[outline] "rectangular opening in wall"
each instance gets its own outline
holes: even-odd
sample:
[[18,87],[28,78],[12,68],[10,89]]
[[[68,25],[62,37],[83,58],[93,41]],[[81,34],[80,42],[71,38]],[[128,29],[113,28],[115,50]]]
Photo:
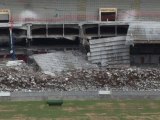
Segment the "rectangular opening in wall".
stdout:
[[102,21],[116,21],[117,13],[117,8],[100,8],[99,11],[99,20]]
[[135,44],[135,45],[130,47],[130,53],[131,65],[158,65],[160,62],[160,44]]
[[0,23],[5,23],[9,22],[10,16],[10,10],[6,9],[0,9]]
[[100,32],[102,36],[115,36],[115,31],[116,33],[115,28],[115,26],[109,25],[105,25],[107,26],[100,26]]

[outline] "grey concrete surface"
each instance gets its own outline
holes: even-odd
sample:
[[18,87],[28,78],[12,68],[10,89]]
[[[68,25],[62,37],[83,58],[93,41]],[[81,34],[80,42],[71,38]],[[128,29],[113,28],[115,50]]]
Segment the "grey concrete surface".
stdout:
[[156,100],[160,100],[160,91],[111,91],[111,94],[109,95],[100,95],[99,96],[98,91],[68,91],[64,92],[56,91],[58,92],[53,91],[47,92],[47,91],[45,92],[12,92],[10,96],[2,97],[0,97],[0,101],[38,101],[52,99],[56,99],[73,100],[100,100],[104,99],[107,100],[111,99],[118,100],[123,99],[130,100],[147,99]]
[[118,37],[103,38],[97,39],[93,39],[89,41],[90,43],[90,54],[88,54],[88,60],[92,62],[93,63],[101,63],[101,66],[113,65],[118,64],[128,64],[130,63],[129,46],[125,45],[126,36],[122,36]]
[[[47,19],[50,20],[54,20],[54,22],[65,21],[90,21],[90,20],[94,21],[98,19],[98,12],[99,8],[105,8],[103,7],[110,8],[117,8],[118,10],[118,14],[117,16],[118,20],[131,20],[129,21],[136,20],[145,20],[147,19],[156,20],[160,18],[158,13],[160,9],[159,7],[160,1],[158,0],[129,0],[121,0],[121,2],[120,3],[119,0],[69,0],[40,0],[37,2],[37,0],[28,1],[24,0],[11,0],[13,1],[7,0],[5,0],[0,2],[1,9],[2,8],[9,8],[12,14],[15,21],[29,20],[36,19],[40,21],[43,21]],[[140,10],[140,14],[138,14],[139,12]]]

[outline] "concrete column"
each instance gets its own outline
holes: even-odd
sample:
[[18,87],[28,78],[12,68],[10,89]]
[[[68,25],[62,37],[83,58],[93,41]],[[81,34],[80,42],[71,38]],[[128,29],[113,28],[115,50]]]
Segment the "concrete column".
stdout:
[[98,37],[100,38],[101,37],[100,28],[100,24],[98,24]]
[[64,23],[63,25],[63,38],[64,36]]
[[48,37],[48,24],[46,24],[46,37]]
[[115,38],[117,35],[117,25],[115,25]]
[[27,24],[27,38],[31,39],[32,38],[31,31],[31,27],[32,25],[31,24]]

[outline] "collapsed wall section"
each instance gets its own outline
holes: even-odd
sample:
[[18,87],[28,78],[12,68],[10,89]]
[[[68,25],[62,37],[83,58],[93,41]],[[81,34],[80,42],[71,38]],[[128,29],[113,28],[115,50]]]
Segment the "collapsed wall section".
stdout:
[[32,57],[43,72],[51,73],[55,73],[65,71],[78,69],[82,69],[95,68],[96,66],[91,64],[86,60],[84,55],[80,52],[75,50],[76,51],[57,51],[50,53],[45,54],[33,55]]
[[87,54],[88,58],[88,60],[95,64],[98,64],[104,67],[110,65],[129,65],[130,63],[129,46],[125,45],[126,40],[126,36],[122,36],[118,37],[113,37],[107,38],[93,39],[89,41],[90,45],[90,53]]

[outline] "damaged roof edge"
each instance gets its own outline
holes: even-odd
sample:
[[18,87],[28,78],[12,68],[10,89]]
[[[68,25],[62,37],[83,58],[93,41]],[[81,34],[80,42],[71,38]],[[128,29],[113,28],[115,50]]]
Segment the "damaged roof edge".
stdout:
[[160,35],[159,37],[160,31],[160,22],[149,22],[143,21],[145,22],[138,22],[130,23],[127,35],[126,42],[127,44],[140,43],[160,43]]

